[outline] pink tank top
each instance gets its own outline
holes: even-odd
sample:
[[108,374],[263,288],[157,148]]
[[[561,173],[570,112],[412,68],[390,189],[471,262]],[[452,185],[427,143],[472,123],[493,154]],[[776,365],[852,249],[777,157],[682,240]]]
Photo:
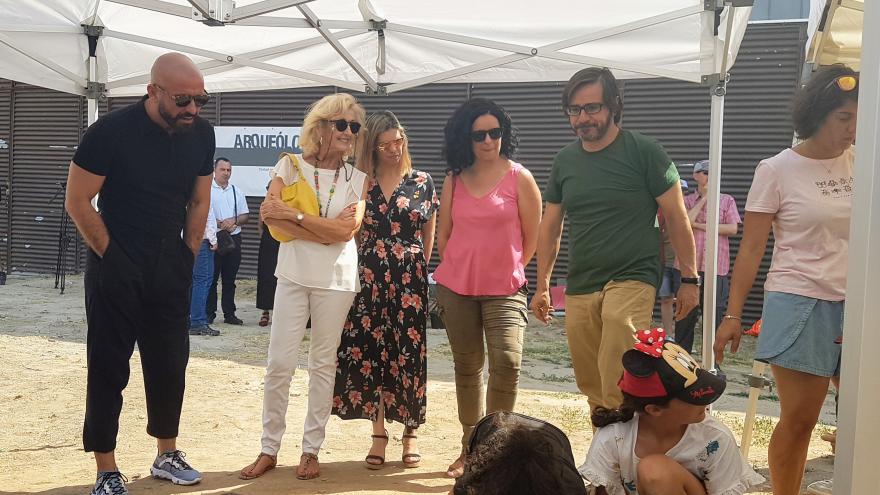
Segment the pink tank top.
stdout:
[[434,280],[458,294],[469,296],[500,296],[513,294],[526,283],[523,262],[523,245],[521,224],[518,210],[517,193],[518,174],[523,167],[518,163],[512,163],[510,170],[489,193],[479,198],[472,196],[459,177],[455,177],[452,211],[453,228],[445,248],[443,260],[434,272]]

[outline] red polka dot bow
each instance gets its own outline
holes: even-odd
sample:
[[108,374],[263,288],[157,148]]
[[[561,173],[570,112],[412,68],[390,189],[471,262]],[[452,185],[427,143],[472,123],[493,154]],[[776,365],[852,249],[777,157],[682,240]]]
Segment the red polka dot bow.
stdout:
[[636,331],[636,337],[638,342],[634,345],[634,348],[650,356],[657,358],[662,357],[663,344],[667,335],[663,328],[654,328],[652,329]]

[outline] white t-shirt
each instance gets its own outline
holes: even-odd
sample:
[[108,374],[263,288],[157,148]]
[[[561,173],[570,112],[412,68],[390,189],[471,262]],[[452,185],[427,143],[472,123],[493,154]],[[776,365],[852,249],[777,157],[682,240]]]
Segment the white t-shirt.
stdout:
[[[689,425],[680,441],[665,454],[705,483],[708,495],[741,495],[750,487],[764,482],[764,478],[751,469],[743,459],[730,430],[708,414],[702,422]],[[639,413],[626,423],[614,423],[597,430],[591,443],[585,463],[578,470],[593,486],[604,486],[608,495],[637,495],[637,468],[640,461],[634,450],[638,433]]]
[[[249,213],[246,197],[240,188],[235,187],[229,182],[225,189],[212,180],[211,199],[212,209],[218,223],[223,220],[238,215]],[[241,227],[237,226],[230,234],[235,235],[241,233]]]
[[[275,276],[308,287],[356,292],[360,290],[359,281],[357,248],[354,240],[327,245],[307,240],[296,239],[280,244]],[[346,206],[361,200],[366,175],[349,164],[340,170],[334,194],[327,209],[328,196],[336,170],[317,169],[321,194],[319,198],[322,210],[326,210],[328,218],[336,218]],[[288,157],[284,155],[270,173],[271,178],[280,177],[287,186],[298,180],[296,169]],[[302,155],[296,155],[306,181],[314,191],[314,166],[302,159]]]
[[773,225],[775,244],[771,265],[765,284],[765,290],[785,292],[830,301],[840,301],[845,299],[848,242],[854,181],[853,176],[854,152],[852,147],[835,159],[821,160],[806,158],[789,148],[770,158],[761,161],[757,167],[746,205],[746,211],[775,214]]

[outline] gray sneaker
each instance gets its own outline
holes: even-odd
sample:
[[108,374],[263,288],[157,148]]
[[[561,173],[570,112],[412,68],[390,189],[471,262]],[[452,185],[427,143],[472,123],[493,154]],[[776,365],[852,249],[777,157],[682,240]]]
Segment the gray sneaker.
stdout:
[[150,469],[152,476],[169,480],[178,485],[192,485],[200,482],[202,478],[200,473],[189,465],[184,459],[186,454],[179,450],[159,454]]
[[95,485],[90,495],[128,495],[129,493],[124,485],[129,480],[117,470],[112,472],[102,472],[98,473]]

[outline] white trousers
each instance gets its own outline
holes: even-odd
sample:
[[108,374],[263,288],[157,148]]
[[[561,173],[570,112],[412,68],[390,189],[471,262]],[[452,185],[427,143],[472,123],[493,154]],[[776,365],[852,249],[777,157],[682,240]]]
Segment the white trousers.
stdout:
[[325,437],[325,430],[331,411],[336,369],[336,352],[341,340],[342,330],[356,293],[344,291],[310,288],[279,278],[276,289],[264,387],[262,452],[277,456],[286,427],[286,418],[291,380],[297,366],[299,346],[305,334],[307,322],[311,316],[311,333],[308,362],[309,376],[308,408],[304,423],[302,452],[317,454]]

